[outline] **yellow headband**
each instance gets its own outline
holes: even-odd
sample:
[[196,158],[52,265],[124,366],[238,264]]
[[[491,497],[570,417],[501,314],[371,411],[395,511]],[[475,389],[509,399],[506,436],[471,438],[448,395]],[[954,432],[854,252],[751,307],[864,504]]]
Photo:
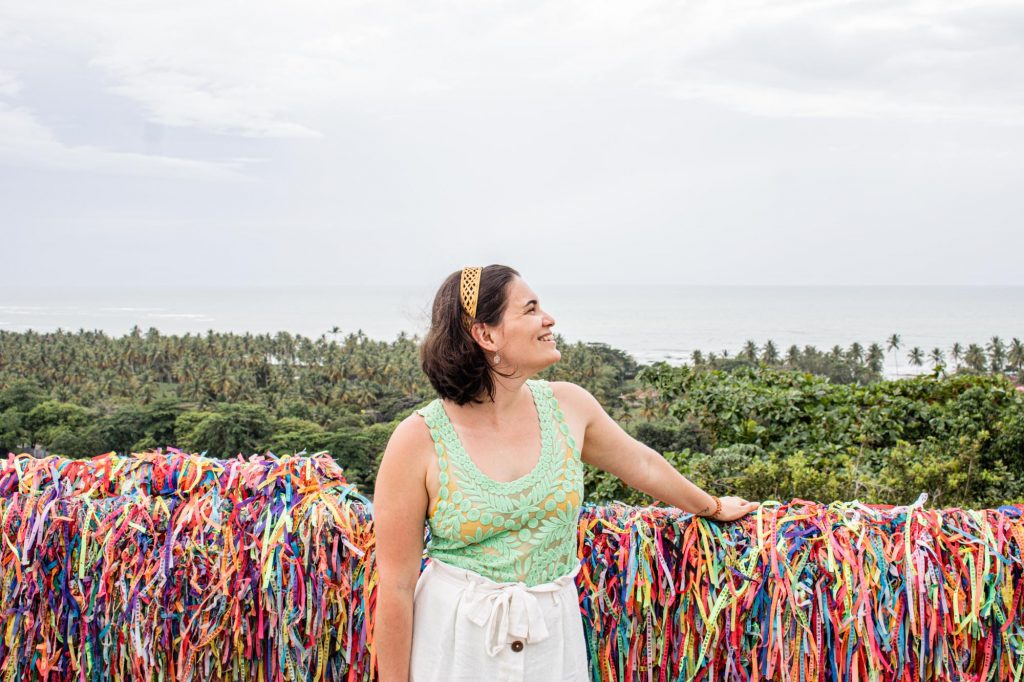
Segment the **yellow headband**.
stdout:
[[466,267],[462,269],[460,280],[460,292],[462,305],[464,310],[469,317],[468,326],[476,315],[477,304],[482,267]]

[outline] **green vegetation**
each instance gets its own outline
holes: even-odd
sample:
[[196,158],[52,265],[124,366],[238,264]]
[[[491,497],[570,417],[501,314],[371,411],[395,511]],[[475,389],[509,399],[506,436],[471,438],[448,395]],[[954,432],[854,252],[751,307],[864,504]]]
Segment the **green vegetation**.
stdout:
[[[754,500],[803,498],[822,502],[857,499],[866,503],[907,504],[925,490],[934,506],[990,507],[1024,499],[1024,394],[1004,375],[963,374],[942,378],[935,374],[865,385],[835,384],[825,377],[764,367],[737,367],[731,371],[696,369],[659,363],[642,369],[637,380],[649,390],[634,408],[644,421],[634,423],[639,438],[659,451],[695,484],[720,494],[734,494]],[[588,488],[598,499],[618,499],[633,504],[650,504],[650,498],[626,488],[616,479],[589,472]]]
[[[934,506],[994,506],[1024,499],[1024,398],[1011,379],[1020,377],[1024,355],[1020,340],[952,346],[950,373],[942,349],[907,351],[909,364],[933,363],[932,373],[888,382],[880,377],[887,351],[897,367],[901,339],[895,333],[886,343],[820,352],[811,345],[780,352],[770,340],[761,348],[750,340],[738,356],[694,353],[692,366],[638,365],[628,354],[600,343],[568,343],[556,333],[563,359],[540,375],[543,379],[571,381],[587,388],[630,434],[666,456],[685,476],[712,492],[756,499],[858,499],[863,502],[905,504],[927,490]],[[386,442],[398,421],[435,396],[417,361],[418,338],[400,334],[393,343],[370,340],[360,331],[340,340],[289,335],[218,334],[166,336],[137,329],[117,339],[98,332],[0,333],[0,452],[37,450],[79,457],[171,446],[222,457],[261,452],[330,451],[361,490],[369,493]],[[653,500],[588,466],[586,483],[589,500],[650,504]]]
[[[130,334],[115,339],[99,332],[14,333],[0,330],[0,452],[39,450],[75,457],[87,457],[115,450],[121,453],[170,446],[220,457],[269,451],[279,454],[328,450],[344,468],[348,479],[364,491],[371,492],[379,460],[395,424],[436,395],[417,362],[419,338],[400,334],[393,343],[368,339],[360,330],[338,341],[323,335],[315,340],[282,332],[276,335],[220,334],[164,336],[152,327],[145,335],[136,326]],[[588,387],[609,409],[622,409],[622,390],[639,368],[629,356],[604,344],[568,343],[556,333],[563,360],[543,375],[550,380],[572,380]]]

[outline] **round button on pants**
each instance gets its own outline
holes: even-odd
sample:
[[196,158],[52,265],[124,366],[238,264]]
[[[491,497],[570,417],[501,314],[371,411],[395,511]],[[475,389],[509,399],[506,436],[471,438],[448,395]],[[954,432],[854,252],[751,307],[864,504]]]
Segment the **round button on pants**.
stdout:
[[550,582],[530,587],[520,582],[495,582],[474,572],[431,558],[421,574],[415,587],[410,682],[475,682],[486,679],[501,682],[586,682],[590,680],[582,618],[575,578],[580,569],[580,563],[569,573]]

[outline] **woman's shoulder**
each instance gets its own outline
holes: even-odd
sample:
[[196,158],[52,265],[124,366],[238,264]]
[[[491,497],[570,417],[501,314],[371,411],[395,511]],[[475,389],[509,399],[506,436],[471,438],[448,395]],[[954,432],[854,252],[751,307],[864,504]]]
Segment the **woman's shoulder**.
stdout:
[[540,380],[542,384],[549,387],[556,398],[561,402],[561,398],[574,401],[579,400],[585,396],[590,396],[589,392],[584,388],[574,383],[567,381],[552,381]]
[[574,383],[566,381],[551,381],[545,383],[551,390],[553,395],[563,412],[577,414],[589,422],[589,417],[593,412],[594,406],[597,402],[588,390]]
[[390,437],[390,441],[399,449],[407,453],[413,453],[421,457],[428,457],[434,453],[434,443],[430,431],[430,421],[435,400],[423,406],[414,410],[397,424]]

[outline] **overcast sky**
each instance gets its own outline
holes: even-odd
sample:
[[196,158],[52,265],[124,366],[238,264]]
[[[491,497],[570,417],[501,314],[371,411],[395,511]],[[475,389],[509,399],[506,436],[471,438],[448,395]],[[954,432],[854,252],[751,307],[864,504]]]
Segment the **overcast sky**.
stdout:
[[530,283],[792,284],[1024,284],[1024,3],[1014,2],[542,1],[402,2],[164,0],[0,2],[0,245],[6,281],[107,284],[119,282],[237,284],[431,283],[460,266],[503,262],[531,274]]

